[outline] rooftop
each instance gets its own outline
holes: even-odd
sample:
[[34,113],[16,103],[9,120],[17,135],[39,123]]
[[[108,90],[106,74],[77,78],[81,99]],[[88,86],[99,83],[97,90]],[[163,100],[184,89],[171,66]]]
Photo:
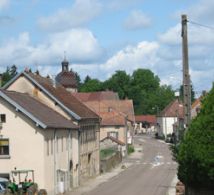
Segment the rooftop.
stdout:
[[65,118],[44,104],[43,104],[27,94],[10,91],[2,90],[0,88],[0,97],[1,97],[5,100],[11,104],[28,117],[33,120],[35,120],[38,122],[40,122],[46,126],[46,128],[62,128],[77,129],[78,127],[70,121]]

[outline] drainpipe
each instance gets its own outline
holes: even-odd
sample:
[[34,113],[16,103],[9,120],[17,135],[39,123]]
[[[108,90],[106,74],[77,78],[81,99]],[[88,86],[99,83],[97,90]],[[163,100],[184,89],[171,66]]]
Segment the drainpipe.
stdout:
[[80,152],[81,145],[80,138],[81,133],[80,135],[81,129],[81,124],[78,131],[78,168],[77,172],[78,178],[78,184],[77,184],[79,187],[80,183],[80,161],[81,155],[80,154],[81,150]]
[[128,132],[127,118],[129,116],[125,116],[125,138],[126,150],[126,154],[125,155],[127,158],[128,154],[128,140],[127,142],[128,137],[127,132],[128,134],[127,130]]
[[70,156],[71,141],[71,130],[67,130],[69,131],[68,140],[68,189],[71,190],[71,186],[70,185],[71,181],[71,177],[69,176],[71,176],[70,171],[74,171],[73,170],[73,167],[72,170],[70,170],[70,159],[71,161]]
[[54,131],[54,195],[58,194],[57,193],[56,188],[57,184],[56,173],[56,140],[57,142],[56,135],[56,128]]
[[164,115],[165,117],[165,142],[167,138],[167,127],[166,114]]

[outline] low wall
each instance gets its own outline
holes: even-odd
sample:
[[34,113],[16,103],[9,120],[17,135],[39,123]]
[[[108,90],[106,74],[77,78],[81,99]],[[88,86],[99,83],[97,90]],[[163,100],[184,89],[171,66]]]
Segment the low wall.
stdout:
[[119,151],[115,153],[111,156],[104,158],[106,159],[101,159],[100,165],[100,169],[101,173],[107,172],[111,170],[111,169],[115,167],[122,162],[122,158],[121,151],[120,153]]

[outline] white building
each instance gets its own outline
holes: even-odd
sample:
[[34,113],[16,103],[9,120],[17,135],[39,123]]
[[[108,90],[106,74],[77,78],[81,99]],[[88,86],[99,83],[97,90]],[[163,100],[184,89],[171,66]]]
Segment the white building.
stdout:
[[176,99],[177,100],[172,101],[157,117],[158,132],[159,136],[164,135],[165,137],[170,134],[175,133],[173,130],[174,129],[173,127],[178,121],[179,123],[179,119],[182,119],[184,115],[183,114],[183,104]]

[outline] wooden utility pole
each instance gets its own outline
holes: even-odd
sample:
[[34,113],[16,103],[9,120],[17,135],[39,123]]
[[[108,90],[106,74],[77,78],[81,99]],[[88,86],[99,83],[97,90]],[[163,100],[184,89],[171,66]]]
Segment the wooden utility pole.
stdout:
[[184,123],[187,128],[189,124],[191,119],[191,89],[190,80],[188,56],[188,46],[187,29],[187,24],[188,20],[187,19],[187,15],[183,15],[181,16],[182,30],[182,45],[183,63],[183,88],[184,106]]

